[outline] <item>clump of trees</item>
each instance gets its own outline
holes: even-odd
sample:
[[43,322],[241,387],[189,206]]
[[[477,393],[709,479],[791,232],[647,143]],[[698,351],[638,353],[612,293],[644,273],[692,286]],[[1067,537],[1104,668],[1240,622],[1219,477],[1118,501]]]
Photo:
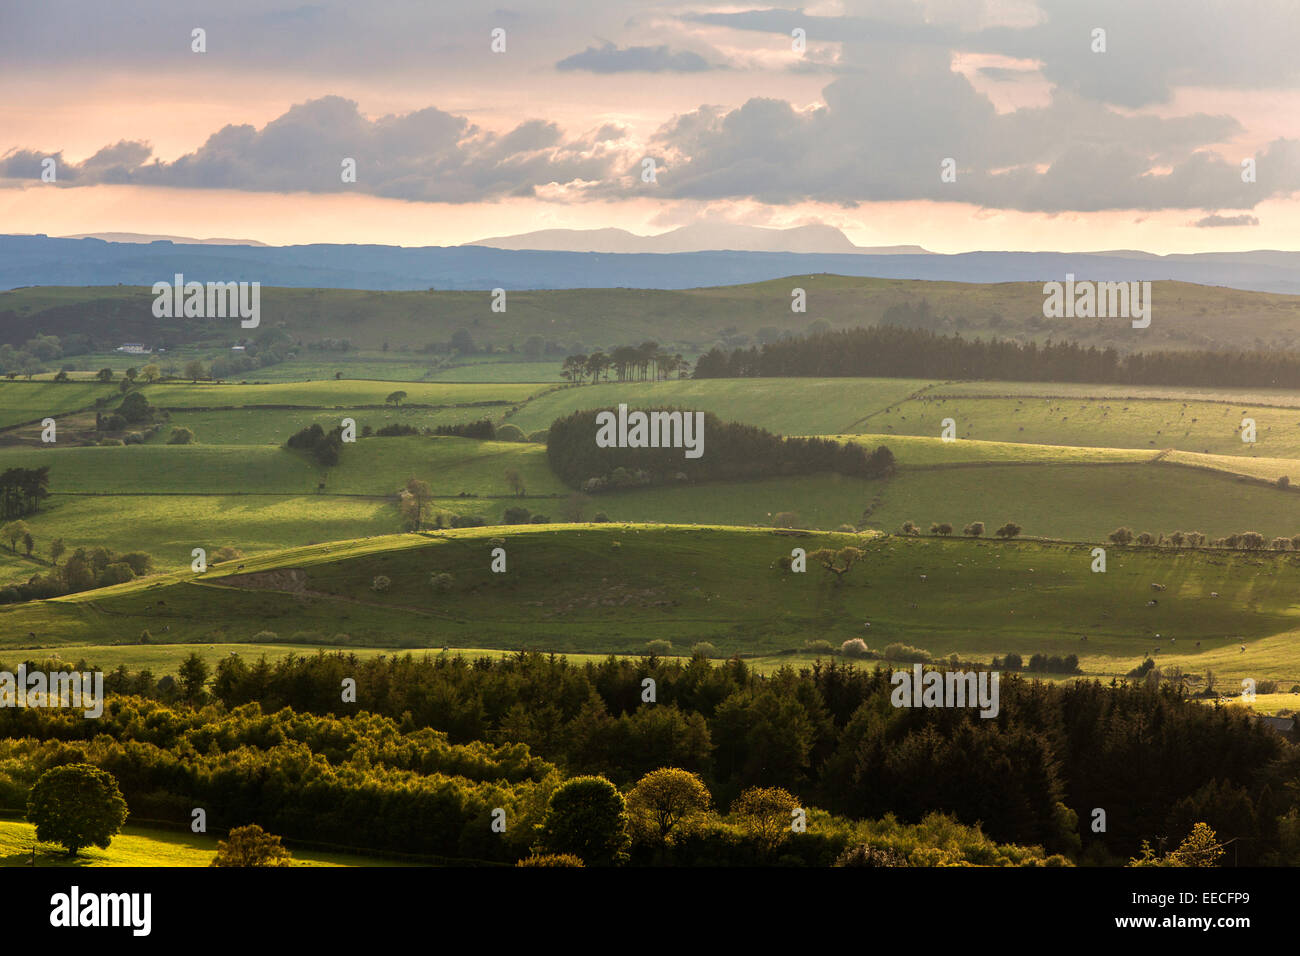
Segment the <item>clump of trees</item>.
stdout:
[[[686,458],[681,448],[599,448],[594,440],[598,430],[596,420],[602,409],[577,411],[555,421],[549,429],[547,444],[548,460],[552,468],[568,485],[592,492],[638,484],[668,484],[683,481],[724,481],[763,477],[832,472],[854,477],[875,478],[890,475],[895,467],[894,456],[885,445],[870,452],[858,444],[821,438],[783,437],[751,425],[723,421],[711,413],[703,413],[704,454],[698,458]],[[695,415],[687,410],[663,407],[643,410],[648,414]]]
[[42,501],[49,496],[49,465],[32,469],[16,467],[7,469],[0,475],[0,519],[10,520],[24,517],[39,512]]
[[343,445],[342,438],[343,426],[336,426],[327,433],[317,422],[295,433],[285,442],[288,448],[307,452],[321,465],[326,467],[337,465],[340,459]]
[[670,378],[674,372],[681,378],[689,372],[690,365],[680,353],[670,354],[653,341],[647,341],[635,346],[618,346],[608,354],[598,350],[590,354],[578,353],[567,356],[563,361],[560,375],[567,380],[579,385],[590,378],[592,385],[603,380],[608,381],[610,372],[614,373],[617,381],[657,381]]
[[494,440],[496,436],[496,430],[491,420],[485,418],[478,421],[469,423],[437,425],[434,429],[434,434],[441,436],[451,436],[485,440]]
[[[0,589],[0,604],[15,603],[28,600],[43,599],[123,583],[147,574],[153,570],[153,557],[145,552],[119,553],[107,548],[98,547],[93,549],[77,548],[61,567],[56,564],[44,573],[34,575],[25,582]],[[58,552],[63,553],[62,541]]]

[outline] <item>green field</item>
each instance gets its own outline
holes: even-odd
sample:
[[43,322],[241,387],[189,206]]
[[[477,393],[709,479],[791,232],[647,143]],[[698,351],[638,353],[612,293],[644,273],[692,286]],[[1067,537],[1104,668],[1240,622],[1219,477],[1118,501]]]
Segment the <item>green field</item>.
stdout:
[[[112,840],[108,848],[89,847],[80,851],[77,857],[71,859],[61,846],[36,842],[35,826],[19,819],[0,819],[0,867],[30,866],[34,845],[36,866],[87,867],[207,867],[216,853],[219,836],[214,834],[198,834],[127,824]],[[401,866],[407,865],[394,860],[343,853],[332,853],[290,848],[295,866],[315,867],[366,866]]]
[[[474,529],[431,536],[403,535],[328,544],[246,560],[243,574],[224,564],[201,576],[183,572],[54,600],[0,609],[0,630],[8,647],[54,646],[64,657],[79,653],[74,646],[134,642],[146,628],[166,640],[211,645],[286,642],[365,647],[539,648],[567,653],[636,653],[651,639],[666,638],[684,652],[697,641],[712,641],[722,653],[770,654],[800,647],[808,639],[863,637],[875,648],[896,640],[977,661],[1008,652],[1081,655],[1086,672],[1099,676],[1124,674],[1157,646],[1183,654],[1188,670],[1211,667],[1223,678],[1300,680],[1300,665],[1291,636],[1300,626],[1300,609],[1293,583],[1300,558],[1292,554],[1111,548],[1106,574],[1091,573],[1090,547],[1027,542],[802,534],[717,527],[573,525],[566,526]],[[839,585],[813,563],[804,575],[781,572],[774,562],[793,547],[839,546],[852,540],[868,555]],[[428,584],[432,572],[451,573],[455,586],[444,594]],[[491,573],[491,548],[507,549],[507,573]],[[1148,606],[1153,581],[1167,586],[1157,607]],[[378,574],[391,579],[387,591],[372,588]]]
[[166,383],[146,386],[142,389],[153,405],[165,408],[229,408],[260,405],[270,405],[331,408],[351,408],[368,405],[384,407],[388,395],[398,390],[407,392],[404,405],[459,406],[477,403],[519,402],[555,386],[511,383],[483,384],[402,383],[398,389],[393,382],[349,380],[324,380],[259,385]]
[[627,403],[630,407],[678,406],[713,412],[724,420],[753,424],[781,434],[834,434],[857,430],[849,427],[871,413],[900,402],[930,383],[913,379],[778,378],[758,379],[671,380],[654,383],[603,383],[559,390],[531,401],[520,410],[506,418],[527,432],[549,427],[554,420],[573,411]]
[[[876,413],[847,431],[889,435],[940,436],[944,419],[953,418],[958,439],[1099,447],[1173,449],[1223,455],[1291,458],[1300,457],[1300,410],[1242,404],[1114,399],[1091,401],[1085,399],[936,397],[927,394]],[[1255,419],[1257,431],[1255,444],[1243,442],[1240,430],[1244,416]]]

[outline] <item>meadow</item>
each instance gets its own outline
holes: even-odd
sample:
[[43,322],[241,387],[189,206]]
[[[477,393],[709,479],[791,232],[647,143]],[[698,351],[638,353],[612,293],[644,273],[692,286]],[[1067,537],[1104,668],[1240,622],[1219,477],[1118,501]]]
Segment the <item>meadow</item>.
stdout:
[[[1079,655],[1088,676],[1122,676],[1152,652],[1197,673],[1211,667],[1225,682],[1245,677],[1300,683],[1293,633],[1300,629],[1300,608],[1292,584],[1300,558],[1291,553],[1111,548],[1106,574],[1092,573],[1089,546],[1051,543],[774,532],[755,529],[645,525],[562,525],[480,529],[341,541],[246,559],[242,573],[227,563],[198,576],[186,571],[49,601],[0,609],[1,648],[57,647],[60,657],[82,654],[77,645],[134,644],[145,629],[162,640],[246,649],[249,644],[355,647],[537,649],[567,653],[640,653],[649,640],[668,638],[677,654],[704,640],[721,652],[766,656],[801,649],[808,640],[862,637],[875,649],[898,640],[946,656],[985,661],[1008,652]],[[813,560],[804,574],[785,573],[774,565],[793,548],[840,547],[848,542],[865,550],[865,558],[838,583]],[[490,571],[493,547],[506,549],[508,574]],[[430,587],[435,572],[453,576],[449,591]],[[1150,607],[1151,583],[1165,585],[1158,604]]]
[[[21,867],[30,865],[34,846],[36,866],[77,868],[90,867],[207,867],[216,853],[219,835],[182,832],[127,823],[113,839],[107,850],[92,846],[82,849],[75,858],[70,858],[62,847],[36,841],[34,825],[18,819],[0,819],[0,867]],[[295,867],[408,866],[397,860],[345,853],[333,853],[289,847]]]

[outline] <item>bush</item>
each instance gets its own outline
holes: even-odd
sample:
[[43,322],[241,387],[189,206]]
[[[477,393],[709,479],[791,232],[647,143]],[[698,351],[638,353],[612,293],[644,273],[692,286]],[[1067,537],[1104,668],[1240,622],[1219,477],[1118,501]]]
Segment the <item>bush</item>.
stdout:
[[843,641],[840,648],[840,653],[847,657],[863,659],[871,657],[872,653],[865,641],[861,638],[853,638]]
[[450,591],[454,585],[454,577],[450,573],[444,572],[431,572],[429,583],[433,590],[440,593]]
[[191,429],[183,427],[176,427],[172,429],[171,435],[167,442],[170,445],[184,445],[193,444],[195,437]]
[[123,440],[125,445],[133,445],[142,444],[144,441],[144,436],[138,432],[126,433]]
[[[833,655],[835,652],[835,647],[830,641],[823,639],[807,640],[804,645],[805,650],[820,655]],[[865,642],[862,642],[862,648],[866,648]],[[862,639],[854,639],[860,641]]]
[[656,656],[664,656],[672,653],[673,646],[671,641],[660,639],[648,641],[645,647],[647,653]]
[[1022,529],[1019,525],[1012,522],[1008,522],[995,531],[996,536],[1009,540],[1019,535]]
[[459,528],[468,528],[485,526],[488,523],[484,517],[477,515],[452,515],[450,522],[450,527],[454,529]]
[[372,582],[372,589],[377,592],[385,592],[389,590],[391,586],[391,580],[388,576],[382,575],[377,575]]
[[[419,435],[419,429],[412,425],[400,423],[393,423],[381,427],[374,432],[375,437],[392,437],[412,435]],[[366,435],[363,429],[363,437]]]
[[929,651],[901,643],[896,642],[887,645],[883,652],[883,657],[889,661],[907,663],[929,663],[933,658]]
[[692,657],[698,656],[702,656],[706,658],[713,658],[719,655],[717,649],[711,642],[701,642],[694,645],[691,650]]
[[219,841],[216,855],[209,865],[213,867],[283,867],[292,866],[292,857],[288,850],[282,846],[280,837],[266,832],[256,823],[230,830],[226,840]]
[[983,535],[985,528],[984,523],[976,521],[966,525],[962,532],[967,536],[976,537]]
[[835,861],[834,866],[839,867],[905,867],[909,865],[906,855],[891,847],[874,847],[866,843],[847,848]]
[[532,524],[546,524],[551,523],[549,516],[541,514],[534,514],[530,520]]
[[517,506],[513,506],[505,509],[502,519],[503,524],[522,524],[529,523],[531,515],[530,511],[526,508]]
[[1283,475],[1278,478],[1275,483],[1278,488],[1285,489],[1289,487],[1290,481],[1288,476]]
[[609,523],[611,519],[603,512],[597,512],[592,519],[592,523]]
[[515,865],[519,867],[585,867],[581,858],[573,854],[561,853],[535,853],[530,856],[519,860]]
[[920,529],[912,520],[908,520],[902,523],[899,533],[908,536],[920,535]]
[[515,442],[522,442],[526,441],[526,435],[518,426],[511,423],[506,423],[496,428],[496,440],[500,441]]

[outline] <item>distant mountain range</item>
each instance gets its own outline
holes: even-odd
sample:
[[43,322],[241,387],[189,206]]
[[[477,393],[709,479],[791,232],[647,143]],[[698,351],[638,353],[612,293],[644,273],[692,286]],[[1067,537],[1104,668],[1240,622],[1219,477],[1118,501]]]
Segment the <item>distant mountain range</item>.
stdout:
[[804,254],[870,254],[874,255],[929,254],[924,248],[914,245],[879,247],[863,247],[855,245],[837,228],[822,223],[782,229],[723,223],[696,223],[651,236],[642,236],[617,228],[583,230],[567,229],[550,229],[509,236],[486,238],[467,244],[501,249],[613,253],[617,254],[656,253],[666,254],[709,251],[782,252]]
[[266,244],[255,240],[243,239],[214,238],[202,239],[169,235],[159,235],[124,232],[108,232],[73,235],[60,238],[79,239],[97,239],[109,242],[130,243],[149,243],[163,241],[179,244],[210,245],[232,245],[265,246]]
[[982,283],[1061,280],[1066,274],[1099,281],[1172,280],[1258,291],[1300,294],[1300,252],[1266,251],[1158,256],[1134,250],[1085,253],[1032,252],[975,252],[959,254],[802,253],[753,251],[640,252],[624,253],[500,249],[478,244],[455,247],[417,247],[327,244],[284,246],[195,244],[160,240],[148,242],[108,242],[94,238],[53,238],[42,236],[0,236],[0,289],[39,285],[101,286],[118,284],[148,286],[181,273],[196,281],[258,281],[266,286],[401,290],[616,288],[680,289],[745,283],[798,275],[825,274]]

